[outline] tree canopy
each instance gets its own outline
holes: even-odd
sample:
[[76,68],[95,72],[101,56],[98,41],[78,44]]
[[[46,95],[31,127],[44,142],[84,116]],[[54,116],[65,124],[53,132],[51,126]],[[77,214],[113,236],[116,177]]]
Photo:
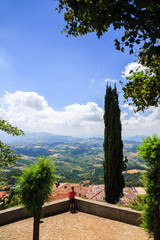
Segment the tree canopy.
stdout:
[[27,213],[32,216],[36,213],[38,213],[41,217],[42,211],[42,207],[44,203],[52,192],[52,190],[53,184],[55,180],[55,176],[54,171],[55,171],[54,164],[51,164],[51,158],[49,157],[40,156],[39,158],[38,156],[38,163],[36,164],[31,164],[31,166],[25,169],[20,177],[19,176],[18,184],[20,188],[19,192],[21,196],[21,200],[25,207]]
[[[4,164],[6,166],[13,164],[18,158],[19,157],[15,154],[14,153],[14,149],[11,149],[11,147],[7,145],[0,141],[0,170]],[[13,127],[9,122],[0,118],[0,130],[6,132],[6,133],[19,136],[20,135],[24,135],[23,131],[18,129],[17,127]]]
[[55,180],[55,176],[54,171],[55,171],[54,164],[51,164],[51,158],[49,157],[40,156],[39,158],[38,156],[38,162],[37,164],[33,164],[25,170],[19,178],[18,183],[19,187],[19,192],[22,204],[24,205],[26,212],[30,215],[34,217],[34,223],[33,240],[38,240],[39,238],[39,226],[40,218],[42,215],[42,207],[44,203],[49,197],[49,196],[52,192],[53,184]]
[[[115,46],[117,50],[125,51],[125,48],[129,48],[129,53],[137,56],[138,62],[147,67],[142,79],[137,71],[130,75],[128,84],[123,87],[125,100],[132,98],[131,104],[133,103],[137,108],[137,110],[143,110],[149,106],[157,106],[160,99],[160,47],[159,43],[160,35],[160,4],[159,0],[58,0],[59,4],[57,9],[60,14],[64,9],[64,19],[66,23],[65,29],[62,29],[69,35],[78,36],[82,36],[88,33],[95,32],[99,38],[108,31],[111,26],[113,26],[114,30],[120,29],[124,30],[123,36],[119,39],[115,39]],[[131,90],[140,88],[137,94]],[[150,84],[153,81],[150,87]]]
[[141,225],[149,231],[149,232],[154,234],[154,238],[155,240],[159,240],[160,238],[160,211],[159,213],[160,205],[160,139],[156,134],[151,137],[147,137],[145,140],[144,138],[142,143],[139,147],[139,153],[142,158],[147,164],[149,168],[147,172],[144,176],[144,181],[146,189],[147,192],[145,205],[143,207],[143,211],[142,218],[143,224]]

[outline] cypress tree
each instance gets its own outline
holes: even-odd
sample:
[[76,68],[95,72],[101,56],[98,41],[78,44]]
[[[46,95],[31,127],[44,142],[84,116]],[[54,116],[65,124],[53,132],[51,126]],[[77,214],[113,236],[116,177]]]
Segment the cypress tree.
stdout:
[[104,125],[105,125],[104,132],[104,141],[103,145],[104,151],[104,156],[103,169],[104,175],[105,191],[106,201],[113,204],[117,203],[119,199],[119,197],[123,195],[124,182],[124,178],[123,177],[122,172],[124,168],[123,155],[123,144],[121,138],[121,130],[120,111],[117,92],[116,85],[115,85],[114,89],[107,85],[106,90],[105,100]]

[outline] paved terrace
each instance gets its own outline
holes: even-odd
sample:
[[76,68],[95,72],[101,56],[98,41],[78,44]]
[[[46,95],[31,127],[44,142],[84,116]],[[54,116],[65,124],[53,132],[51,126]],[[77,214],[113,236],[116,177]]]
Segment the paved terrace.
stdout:
[[[40,224],[40,240],[143,240],[148,240],[148,235],[142,228],[135,226],[112,220],[80,212],[73,214],[68,212],[60,214],[51,217],[43,218]],[[30,218],[23,220],[9,224],[0,227],[0,240],[32,240],[33,226],[33,218]]]
[[[69,207],[69,203],[68,199],[59,200],[52,202],[46,203],[44,206],[44,214],[45,218],[42,219],[40,225],[40,240],[109,240],[148,240],[148,235],[143,229],[139,227],[140,222],[139,218],[141,213],[130,209],[118,207],[114,205],[106,203],[99,202],[91,200],[87,200],[76,197],[75,205],[76,205],[77,212],[73,214],[68,211]],[[23,207],[17,207],[12,209],[0,210],[0,240],[32,240],[33,228],[33,218],[24,219]]]

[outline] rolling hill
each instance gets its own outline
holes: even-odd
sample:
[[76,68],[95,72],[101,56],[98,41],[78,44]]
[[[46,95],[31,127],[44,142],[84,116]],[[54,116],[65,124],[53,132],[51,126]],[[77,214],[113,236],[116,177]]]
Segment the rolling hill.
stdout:
[[[97,184],[103,183],[103,138],[73,138],[75,137],[57,135],[45,133],[26,133],[25,136],[16,137],[16,139],[12,137],[11,139],[7,138],[4,139],[5,143],[9,143],[15,149],[17,154],[21,154],[21,156],[15,165],[10,167],[3,167],[3,176],[7,178],[10,184],[15,184],[15,180],[14,176],[20,175],[22,169],[37,161],[37,156],[43,155],[46,156],[51,156],[56,168],[57,179],[63,182],[69,181],[74,182],[79,182],[83,181],[88,180],[92,183]],[[124,156],[127,156],[128,160],[128,165],[127,170],[136,169],[135,173],[131,174],[125,172],[123,176],[127,176],[127,183],[132,185],[133,178],[137,180],[133,182],[139,182],[140,171],[146,170],[146,166],[143,162],[138,155],[136,147],[140,142],[129,141],[125,140],[124,143]],[[130,182],[130,178],[132,179]]]

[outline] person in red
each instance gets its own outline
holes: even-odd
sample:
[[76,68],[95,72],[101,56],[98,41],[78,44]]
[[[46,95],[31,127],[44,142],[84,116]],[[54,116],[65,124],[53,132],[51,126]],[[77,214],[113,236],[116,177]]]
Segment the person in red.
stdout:
[[72,186],[70,191],[69,192],[70,206],[70,210],[72,213],[75,209],[74,202],[75,204],[75,198],[76,192],[74,191],[74,187]]

